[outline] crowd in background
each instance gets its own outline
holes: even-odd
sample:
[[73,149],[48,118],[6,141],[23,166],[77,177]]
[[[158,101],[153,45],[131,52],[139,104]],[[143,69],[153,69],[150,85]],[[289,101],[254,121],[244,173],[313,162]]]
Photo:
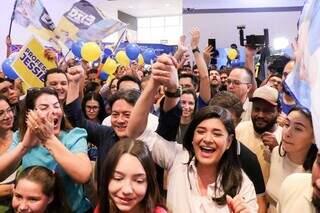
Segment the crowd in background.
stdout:
[[[245,67],[226,66],[218,68],[212,63],[213,48],[209,46],[203,50],[199,49],[200,31],[195,27],[189,36],[180,36],[177,52],[173,55],[160,54],[149,70],[134,60],[127,66],[118,66],[113,79],[101,80],[97,69],[84,60],[70,59],[47,71],[43,88],[31,88],[24,92],[19,79],[13,81],[1,75],[0,83],[0,212],[160,212],[190,212],[194,213],[211,212],[230,212],[235,213],[258,212],[318,212],[320,208],[320,162],[313,132],[312,116],[309,110],[298,104],[283,85],[284,80],[293,69],[295,62],[294,58],[285,58],[280,69],[274,70],[269,63],[269,76],[262,82],[257,82],[253,57],[261,50],[246,47]],[[45,55],[55,61],[54,53],[47,51]]]

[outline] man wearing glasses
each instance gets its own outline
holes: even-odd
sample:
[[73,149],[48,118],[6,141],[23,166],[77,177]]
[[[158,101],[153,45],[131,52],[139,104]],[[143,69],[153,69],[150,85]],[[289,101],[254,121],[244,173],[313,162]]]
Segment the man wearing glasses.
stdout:
[[247,68],[243,67],[244,68],[235,68],[231,71],[229,76],[227,79],[227,90],[235,95],[240,99],[242,104],[243,104],[243,110],[244,110],[241,116],[241,121],[249,121],[251,118],[251,114],[252,104],[249,100],[248,94],[251,89],[253,84],[251,83],[254,81],[252,72]]

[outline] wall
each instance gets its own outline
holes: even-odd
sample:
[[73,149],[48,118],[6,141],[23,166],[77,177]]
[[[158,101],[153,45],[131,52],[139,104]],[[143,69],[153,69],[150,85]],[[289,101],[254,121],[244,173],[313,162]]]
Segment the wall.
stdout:
[[237,25],[246,25],[245,35],[255,34],[259,35],[263,35],[263,29],[268,27],[270,42],[272,45],[273,38],[283,36],[291,40],[297,35],[297,23],[300,13],[299,11],[292,11],[288,12],[253,12],[225,13],[209,13],[187,14],[183,14],[183,31],[185,35],[188,35],[194,25],[200,27],[201,35],[200,48],[204,48],[207,43],[207,37],[216,37],[216,48],[229,47],[231,43],[235,43],[239,45],[239,33],[237,29]]

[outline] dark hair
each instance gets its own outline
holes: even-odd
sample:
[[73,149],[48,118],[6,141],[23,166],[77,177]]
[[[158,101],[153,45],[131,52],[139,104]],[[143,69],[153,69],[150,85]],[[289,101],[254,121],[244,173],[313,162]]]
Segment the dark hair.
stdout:
[[90,68],[87,72],[87,74],[97,74],[98,72],[98,70],[93,68],[91,70]]
[[141,81],[137,78],[130,75],[125,75],[121,77],[120,77],[117,83],[117,90],[119,90],[119,85],[120,87],[121,82],[126,81],[131,81],[137,84],[139,88],[140,92],[141,90]]
[[[26,96],[23,100],[21,110],[19,114],[19,131],[20,139],[22,140],[27,129],[26,119],[28,111],[34,109],[36,100],[42,95],[45,94],[52,95],[56,97],[59,100],[57,92],[53,88],[49,87],[44,87],[42,88],[32,88],[28,89]],[[72,128],[71,124],[69,122],[66,118],[64,115],[61,124],[61,129],[64,130],[68,130]],[[63,108],[60,102],[60,106],[63,111]]]
[[100,124],[107,115],[105,111],[105,108],[103,100],[99,92],[91,91],[87,93],[86,93],[82,101],[82,109],[85,116],[88,120],[88,118],[86,114],[86,103],[90,100],[94,100],[98,102],[99,106],[99,112],[97,116],[98,121],[99,119]]
[[285,65],[291,60],[289,56],[285,55],[272,55],[268,57],[267,58],[268,70],[272,73],[277,73],[281,75],[282,75]]
[[84,90],[84,94],[91,92],[95,92],[95,91],[99,90],[100,86],[100,84],[96,82],[92,81],[91,81],[89,82],[88,82],[86,86],[85,85],[83,92]]
[[220,70],[219,73],[221,77],[221,74],[227,74],[225,75],[229,76],[229,73],[225,70]]
[[278,78],[282,79],[282,75],[281,75],[277,73],[273,73],[275,74],[271,74],[268,78],[266,82],[267,82],[271,79],[270,78],[274,77],[278,77]]
[[184,73],[180,75],[179,74],[179,79],[184,78],[190,78],[192,83],[195,88],[196,88],[196,87],[198,84],[198,80],[195,76],[191,74]]
[[66,79],[68,79],[65,71],[62,70],[58,68],[55,68],[51,69],[47,70],[47,71],[44,76],[44,85],[47,86],[46,83],[47,85],[47,80],[49,75],[52,74],[56,74],[54,73],[61,74],[65,75]]
[[[223,189],[224,193],[221,197],[217,197],[211,198],[219,205],[226,205],[226,195],[233,197],[239,192],[242,185],[243,178],[239,160],[238,161],[237,148],[237,142],[235,138],[235,130],[234,126],[230,112],[223,108],[218,106],[209,106],[204,108],[203,108],[198,112],[196,113],[187,130],[184,137],[183,141],[183,145],[185,149],[189,152],[189,164],[195,155],[192,143],[196,127],[203,121],[208,119],[215,118],[219,119],[224,125],[228,133],[228,135],[232,137],[232,141],[230,147],[223,154],[218,164],[217,169],[217,177],[221,176],[221,185]],[[215,190],[218,190],[218,184],[216,184]]]
[[41,185],[42,191],[47,197],[53,197],[52,203],[49,203],[45,212],[50,213],[72,213],[70,206],[68,205],[60,177],[59,178],[58,174],[45,167],[41,166],[32,166],[25,169],[20,173],[18,175],[15,181],[15,188],[20,180],[25,179],[35,183]]
[[5,96],[0,94],[0,100],[2,100],[8,103],[10,107],[10,104],[9,99]]
[[197,96],[195,91],[191,89],[183,89],[181,93],[181,95],[186,94],[191,94],[193,97],[195,105],[194,110],[192,115],[194,115],[196,113],[197,109]]
[[237,117],[237,119],[240,119],[242,112],[244,111],[243,108],[242,104],[239,98],[232,93],[227,91],[222,91],[218,93],[210,100],[209,105],[211,106],[216,105],[225,108],[230,111],[234,111]]
[[111,85],[114,83],[112,82],[119,79],[115,77],[115,78],[112,79],[109,84],[109,89],[111,89]]
[[0,83],[2,83],[6,81],[7,81],[13,84],[14,82],[15,81],[6,77],[4,78],[0,77]]
[[118,91],[109,98],[109,104],[112,109],[113,104],[118,100],[122,99],[124,100],[131,105],[134,106],[140,95],[140,92],[135,90],[130,90],[126,91]]
[[110,149],[104,160],[101,172],[99,187],[98,191],[100,212],[106,212],[113,213],[118,211],[116,206],[110,197],[107,189],[117,165],[121,157],[125,154],[129,154],[137,158],[140,162],[145,171],[147,180],[147,190],[145,196],[141,202],[144,209],[143,213],[148,213],[152,212],[156,205],[158,205],[161,201],[157,182],[155,166],[152,159],[149,151],[145,144],[141,141],[127,138],[119,141]]
[[[310,147],[306,156],[306,159],[304,160],[303,167],[305,171],[310,171],[312,170],[312,166],[317,156],[318,150],[318,149],[315,143],[312,143]],[[303,114],[309,121],[311,125],[311,127],[313,127],[312,116],[311,112],[306,108],[302,106],[295,106],[290,110],[288,114],[289,114],[294,111],[297,111]],[[285,152],[282,148],[282,142],[281,140],[278,151],[280,156],[283,157],[286,155],[286,150]],[[284,151],[284,153],[281,153],[281,151]]]

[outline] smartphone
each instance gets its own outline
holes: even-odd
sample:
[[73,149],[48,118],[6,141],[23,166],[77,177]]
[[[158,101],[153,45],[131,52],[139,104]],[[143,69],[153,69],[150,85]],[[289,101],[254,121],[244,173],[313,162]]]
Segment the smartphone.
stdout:
[[212,46],[213,47],[213,51],[216,50],[216,42],[215,38],[209,38],[208,41],[208,45]]

